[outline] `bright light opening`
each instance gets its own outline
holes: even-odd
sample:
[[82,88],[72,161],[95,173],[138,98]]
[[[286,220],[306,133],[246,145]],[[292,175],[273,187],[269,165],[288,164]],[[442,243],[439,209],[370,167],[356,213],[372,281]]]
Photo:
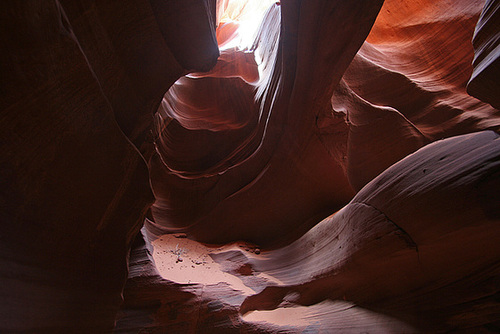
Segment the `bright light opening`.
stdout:
[[[241,50],[250,49],[254,41],[257,32],[265,13],[268,9],[277,0],[224,0],[219,8],[220,13],[219,24],[219,30],[218,35],[222,36],[219,41],[219,48],[223,50],[237,47]],[[225,28],[225,32],[221,31]]]

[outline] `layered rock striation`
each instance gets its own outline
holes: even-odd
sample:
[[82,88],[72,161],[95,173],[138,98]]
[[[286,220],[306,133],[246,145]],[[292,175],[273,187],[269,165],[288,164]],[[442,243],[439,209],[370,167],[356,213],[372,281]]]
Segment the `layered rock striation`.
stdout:
[[0,264],[1,332],[71,333],[202,332],[227,333],[326,332],[389,332],[496,331],[500,326],[499,281],[500,242],[498,189],[500,177],[498,74],[498,0],[427,1],[285,1],[272,4],[264,17],[251,48],[227,47],[237,34],[238,22],[220,21],[224,9],[238,10],[226,1],[73,1],[1,2],[0,106]]

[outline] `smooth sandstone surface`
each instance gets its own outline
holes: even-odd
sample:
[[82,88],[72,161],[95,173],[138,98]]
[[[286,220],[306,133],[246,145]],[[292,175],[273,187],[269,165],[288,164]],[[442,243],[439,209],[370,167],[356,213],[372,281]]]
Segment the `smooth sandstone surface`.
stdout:
[[500,2],[495,0],[418,1],[285,1],[273,3],[265,14],[253,45],[243,50],[229,44],[238,34],[240,9],[248,5],[223,0],[41,1],[2,1],[0,20],[0,332],[73,333],[341,333],[494,332],[499,330],[500,186],[498,47]]
[[498,38],[498,32],[500,28],[500,5],[497,1],[487,0],[484,5],[481,15],[474,31],[473,44],[475,52],[473,64],[473,72],[466,88],[470,94],[490,104],[494,107],[500,109],[500,92],[497,83],[498,81],[497,74],[500,67],[500,42]]
[[[149,229],[158,235],[167,232],[184,232],[196,240],[216,243],[243,240],[267,246],[296,238],[322,218],[341,208],[366,184],[388,167],[423,146],[439,139],[486,129],[498,130],[500,125],[498,110],[470,96],[465,89],[471,75],[474,50],[471,41],[483,2],[466,0],[454,3],[421,1],[401,5],[395,1],[386,1],[375,21],[381,5],[342,4],[316,5],[290,1],[272,6],[265,16],[252,50],[224,50],[215,68],[206,74],[198,73],[179,79],[164,97],[157,120],[156,154],[150,160],[151,180],[156,200],[152,208],[154,222]],[[348,26],[349,17],[355,17],[356,26]],[[252,51],[256,56],[258,65],[252,61]],[[259,80],[254,80],[257,65]]]
[[[273,5],[266,14],[259,34],[255,52],[263,54],[261,77],[256,87],[256,96],[246,95],[252,91],[242,79],[209,78],[183,79],[165,97],[166,112],[171,118],[160,120],[156,154],[150,161],[152,187],[156,198],[152,211],[158,233],[172,231],[186,232],[192,238],[209,242],[227,242],[233,240],[243,240],[269,245],[279,239],[289,239],[297,228],[308,228],[314,220],[338,209],[353,196],[354,192],[345,175],[341,163],[331,156],[317,135],[317,114],[329,108],[333,89],[368,34],[382,3],[381,1],[349,4],[343,2],[305,3],[290,1],[279,5]],[[223,128],[220,124],[221,111],[216,114],[207,110],[214,98],[214,94],[203,94],[207,80],[211,90],[217,83],[230,103],[220,106],[219,110],[232,107]],[[193,103],[205,106],[201,113],[198,106],[186,103],[188,94],[197,95]],[[235,124],[235,114],[246,116],[246,126]],[[344,25],[349,16],[357,21],[357,25]],[[228,80],[235,81],[224,86]],[[215,98],[220,104],[222,98]],[[217,122],[211,122],[217,116]]]
[[[497,300],[500,274],[498,263],[500,231],[498,224],[500,218],[498,186],[500,179],[500,136],[491,130],[438,141],[424,147],[393,165],[369,183],[341,210],[317,224],[296,241],[286,246],[270,250],[262,249],[253,244],[238,242],[221,246],[202,244],[188,239],[185,234],[166,234],[155,240],[149,252],[149,261],[156,263],[156,284],[166,289],[173,284],[180,284],[178,291],[193,293],[202,301],[196,306],[191,305],[188,298],[160,302],[146,313],[157,320],[148,322],[146,328],[159,331],[178,325],[201,331],[213,317],[219,319],[222,313],[230,314],[218,326],[232,328],[229,332],[348,332],[402,333],[439,332],[459,329],[478,330],[493,328],[500,311],[500,305]],[[194,324],[181,315],[161,316],[166,308],[172,312],[172,304],[200,313]],[[134,321],[129,314],[117,322]],[[144,298],[161,298],[146,293]]]

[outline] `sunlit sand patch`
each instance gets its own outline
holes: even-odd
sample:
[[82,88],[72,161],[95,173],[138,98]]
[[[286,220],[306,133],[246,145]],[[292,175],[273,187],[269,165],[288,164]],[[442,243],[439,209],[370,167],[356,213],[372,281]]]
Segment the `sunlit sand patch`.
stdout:
[[[154,250],[153,258],[160,275],[164,278],[177,283],[184,284],[195,284],[214,285],[222,282],[230,285],[233,289],[241,291],[243,295],[252,295],[257,292],[248,287],[236,276],[226,273],[221,270],[220,265],[211,258],[209,254],[214,254],[231,250],[242,249],[236,244],[219,247],[209,247],[196,241],[190,240],[180,235],[167,234],[152,242]],[[279,281],[268,275],[263,276],[258,275],[274,282],[279,283]]]
[[307,327],[312,323],[306,319],[310,312],[307,307],[303,306],[296,306],[298,307],[280,308],[273,310],[257,311],[253,311],[249,312],[242,316],[243,319],[248,322],[267,322],[275,325],[282,326]]
[[[265,322],[279,326],[296,327],[292,332],[335,333],[381,333],[385,334],[408,333],[418,333],[415,329],[409,325],[395,318],[368,310],[349,302],[327,300],[320,303],[309,306],[299,306],[280,308],[268,311],[251,311],[241,317],[247,322]],[[376,329],[374,330],[374,324],[376,324]]]

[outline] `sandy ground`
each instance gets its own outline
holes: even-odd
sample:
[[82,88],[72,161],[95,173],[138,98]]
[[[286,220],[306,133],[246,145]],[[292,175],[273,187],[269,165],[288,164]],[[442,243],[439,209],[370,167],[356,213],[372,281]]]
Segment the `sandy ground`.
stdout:
[[[245,252],[245,256],[249,257],[262,255],[254,246],[243,243],[234,243],[218,247],[212,247],[187,239],[183,234],[165,234],[152,243],[154,250],[153,257],[160,275],[166,279],[181,284],[215,285],[222,282],[227,284],[233,289],[240,292],[244,296],[254,295],[257,291],[248,286],[237,276],[223,271],[220,264],[214,261],[210,255],[219,254],[231,251]],[[249,322],[266,322],[281,326],[307,327],[312,323],[306,319],[309,314],[308,307],[296,307],[282,308],[270,311],[253,311],[244,315],[243,320]],[[253,278],[277,284],[281,283],[278,279],[263,273],[252,273]]]
[[[218,254],[234,250],[241,251],[245,249],[253,250],[246,252],[245,256],[257,256],[251,246],[243,243],[234,243],[218,247],[211,247],[195,241],[187,239],[183,234],[165,234],[153,242],[154,252],[153,257],[160,274],[164,278],[177,283],[184,284],[193,284],[214,285],[222,282],[226,283],[246,296],[255,294],[256,291],[245,285],[239,277],[230,274],[223,271],[218,263],[213,260],[210,254]],[[272,281],[280,283],[277,279],[262,273],[254,275],[257,277],[264,278],[268,281]]]

